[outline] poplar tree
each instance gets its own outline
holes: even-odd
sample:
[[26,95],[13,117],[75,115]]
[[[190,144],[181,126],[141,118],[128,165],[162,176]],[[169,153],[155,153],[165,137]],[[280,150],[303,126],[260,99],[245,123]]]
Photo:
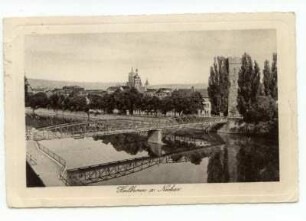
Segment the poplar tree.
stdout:
[[253,105],[256,104],[259,90],[260,80],[260,70],[257,62],[255,60],[254,65],[252,59],[249,55],[245,53],[242,57],[242,65],[239,74],[238,84],[239,86],[238,91],[238,95],[237,99],[238,103],[238,109],[240,113],[244,118],[244,120],[248,121],[252,121],[252,116],[250,115],[252,108]]
[[263,73],[264,77],[263,76],[263,81],[265,94],[266,96],[270,96],[275,100],[277,100],[278,94],[277,75],[277,54],[273,54],[273,58],[272,65],[271,69],[268,60],[265,61]]
[[277,55],[275,52],[273,55],[273,59],[271,71],[272,72],[271,76],[272,74],[271,87],[271,96],[275,99],[273,100],[278,100],[278,86],[277,82],[278,78],[277,69]]
[[272,75],[270,65],[268,60],[267,59],[264,63],[263,76],[264,93],[267,96],[271,95],[271,89]]
[[224,57],[218,57],[214,59],[214,62],[212,67],[211,65],[210,72],[209,83],[208,92],[209,98],[212,105],[212,114],[218,115],[222,113],[227,116],[228,105],[229,83],[228,63],[228,59]]

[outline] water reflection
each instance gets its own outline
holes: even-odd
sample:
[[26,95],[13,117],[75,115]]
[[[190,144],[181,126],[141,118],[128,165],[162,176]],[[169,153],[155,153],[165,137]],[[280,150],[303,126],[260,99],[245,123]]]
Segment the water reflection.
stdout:
[[219,151],[213,154],[209,157],[209,161],[207,169],[207,182],[210,183],[222,183],[229,182],[229,178],[228,161],[228,150],[227,148],[223,148]]
[[278,144],[276,141],[272,141],[262,138],[257,138],[240,136],[228,135],[223,135],[222,137],[226,143],[226,147],[228,150],[228,169],[230,176],[230,182],[248,182],[271,181],[279,181],[279,155]]
[[[137,134],[123,134],[99,137],[94,138],[97,140],[101,139],[103,143],[109,143],[118,151],[124,151],[131,155],[135,155],[139,152],[146,151],[149,157],[161,157],[169,154],[178,153],[170,157],[174,163],[179,162],[179,166],[156,167],[155,170],[160,170],[155,174],[168,173],[168,177],[178,173],[178,169],[180,173],[177,182],[189,183],[200,182],[216,183],[237,182],[279,181],[279,160],[278,143],[261,138],[254,138],[237,135],[216,135],[218,134],[209,135],[195,131],[194,135],[198,136],[210,142],[215,146],[211,147],[198,148],[194,146],[175,142],[168,142],[162,145],[148,143],[146,136],[142,136]],[[156,176],[155,183],[168,183],[167,176]],[[143,176],[140,178],[144,181],[146,176],[154,176],[154,172],[148,174],[144,172],[133,176]],[[132,183],[127,176],[126,180],[119,181],[127,184]],[[189,173],[194,173],[196,177],[190,180]],[[189,161],[182,161],[182,156]],[[207,159],[208,163],[204,163],[203,159]],[[194,166],[188,166],[188,162]],[[205,174],[200,174],[204,171]],[[216,144],[218,141],[219,145]]]
[[140,152],[146,151],[149,154],[147,155],[153,157],[157,156],[156,149],[154,152],[154,148],[150,147],[154,144],[149,144],[146,137],[138,135],[139,134],[115,134],[117,135],[101,136],[94,136],[94,140],[103,140],[101,141],[105,144],[109,144],[110,143],[118,152],[123,151],[131,155],[135,155]]

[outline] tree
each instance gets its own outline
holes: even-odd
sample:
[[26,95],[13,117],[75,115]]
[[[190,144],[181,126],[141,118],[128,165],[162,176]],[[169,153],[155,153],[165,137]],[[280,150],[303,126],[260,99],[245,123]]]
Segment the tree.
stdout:
[[148,114],[155,113],[153,114],[157,115],[158,111],[161,110],[162,106],[162,100],[155,96],[151,96],[145,95],[146,96],[142,96],[140,102],[139,102],[140,104],[138,108],[142,111],[145,111],[147,115]]
[[146,112],[146,114],[149,114],[149,108],[150,110],[149,104],[150,100],[150,96],[146,95],[144,96],[142,96],[141,100],[141,104],[139,108],[141,109],[139,110]]
[[159,108],[160,110],[161,103],[160,99],[158,97],[154,96],[149,100],[150,108],[150,110],[157,115]]
[[184,98],[184,94],[180,93],[180,91],[179,90],[175,90],[172,94],[171,97],[174,109],[175,115],[177,112],[180,116],[182,114],[185,109],[186,109],[188,104],[187,105]]
[[127,104],[128,101],[126,99],[126,95],[119,89],[117,89],[112,95],[113,99],[109,101],[113,101],[114,103],[114,107],[119,110],[121,114],[126,114],[126,110],[128,109]]
[[70,110],[73,111],[82,111],[86,113],[88,117],[88,121],[90,116],[89,111],[89,102],[87,97],[81,96],[72,96],[74,97],[70,97],[70,101],[69,106],[70,104]]
[[110,104],[110,105],[119,110],[121,114],[126,114],[127,111],[127,109],[132,116],[135,109],[140,109],[141,103],[141,99],[142,95],[139,93],[137,89],[133,88],[130,88],[123,91],[119,89],[114,92],[109,98],[108,101]]
[[187,91],[181,90],[176,90],[172,93],[171,97],[173,109],[174,109],[175,113],[179,113],[179,115],[184,114],[196,114],[198,110],[202,108],[202,103],[203,99],[200,93],[198,92]]
[[277,55],[275,52],[273,55],[272,69],[271,67],[272,77],[271,84],[270,89],[271,87],[270,91],[271,89],[271,96],[275,99],[273,100],[278,100],[278,86],[277,79],[278,81],[277,66]]
[[160,106],[160,110],[162,114],[166,115],[167,113],[168,112],[173,110],[174,109],[173,102],[170,96],[168,96],[164,98],[159,102],[161,102]]
[[226,117],[228,114],[228,104],[229,86],[230,88],[228,65],[228,59],[227,59],[223,57],[218,57],[219,71],[219,82],[220,88],[219,90],[220,94],[220,98],[221,102],[220,103],[220,107],[221,113],[223,113]]
[[216,70],[216,63],[215,61],[213,65],[210,69],[210,75],[209,80],[208,93],[211,104],[211,110],[212,114],[217,115],[220,113],[220,100],[219,93],[220,95],[219,88],[219,80],[218,73]]
[[104,111],[105,113],[109,113],[109,114],[113,113],[113,111],[115,108],[115,102],[113,94],[108,94],[104,95],[102,100],[103,104],[100,105],[103,105]]
[[196,114],[198,110],[204,109],[203,108],[203,99],[202,95],[198,92],[196,91],[191,94],[190,99],[187,98],[187,100],[191,101],[189,103],[189,108],[188,112],[192,114]]
[[37,93],[33,95],[29,96],[28,100],[30,108],[31,107],[33,111],[33,113],[34,113],[36,109],[40,108],[44,108],[46,107],[48,103],[48,99],[46,94],[44,92],[41,92]]
[[139,108],[141,101],[141,95],[136,88],[133,87],[131,88],[125,92],[125,101],[130,114],[133,115],[134,110]]
[[253,103],[249,110],[245,115],[244,117],[246,122],[250,122],[257,123],[261,121],[271,121],[275,118],[277,118],[277,105],[274,99],[270,96],[258,96],[257,98],[257,102]]
[[264,74],[263,80],[265,95],[268,96],[272,96],[273,99],[276,100],[278,99],[278,94],[277,75],[277,54],[273,54],[273,56],[272,67],[270,68],[269,62],[270,61],[266,60],[264,65],[263,76]]
[[224,57],[218,57],[214,59],[214,62],[212,67],[211,65],[210,72],[209,83],[208,92],[209,98],[212,105],[212,114],[218,115],[222,113],[227,116],[228,108],[228,103],[229,85],[230,87],[229,78],[228,65],[228,61],[229,60]]
[[52,94],[48,100],[49,106],[55,111],[62,108],[62,104],[64,99],[64,96],[60,96],[57,94]]
[[272,77],[272,75],[270,65],[268,60],[267,59],[264,63],[263,76],[264,93],[267,96],[271,95]]
[[94,95],[89,95],[88,97],[90,101],[89,108],[92,109],[103,109],[104,111],[105,105],[105,101],[102,96],[93,94]]
[[25,96],[24,94],[25,98],[25,106],[28,106],[29,94],[29,85],[28,81],[26,77],[24,77],[24,88]]
[[252,107],[252,105],[256,103],[259,91],[260,79],[260,70],[258,65],[256,61],[255,60],[254,65],[253,67],[253,62],[251,58],[248,54],[245,53],[242,57],[242,65],[239,74],[238,84],[239,86],[238,91],[238,95],[237,99],[238,103],[238,109],[240,113],[244,118],[245,119]]

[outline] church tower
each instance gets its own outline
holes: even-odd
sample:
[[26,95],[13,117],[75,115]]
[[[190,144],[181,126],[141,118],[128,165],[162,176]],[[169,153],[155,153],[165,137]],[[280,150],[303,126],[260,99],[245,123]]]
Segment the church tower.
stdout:
[[241,117],[237,108],[238,84],[239,72],[242,64],[241,59],[242,58],[236,57],[230,57],[228,58],[229,70],[229,79],[230,85],[229,89],[228,102],[228,117],[233,117],[231,118],[239,117]]
[[134,76],[134,85],[133,86],[139,91],[141,91],[142,84],[141,79],[138,73],[138,69],[136,69],[136,74]]
[[127,86],[133,87],[134,85],[134,79],[135,73],[133,69],[133,67],[132,67],[130,72],[128,76],[128,79]]

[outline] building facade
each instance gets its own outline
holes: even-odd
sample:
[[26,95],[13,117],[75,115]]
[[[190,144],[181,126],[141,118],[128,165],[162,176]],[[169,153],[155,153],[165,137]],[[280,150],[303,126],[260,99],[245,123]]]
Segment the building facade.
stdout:
[[172,96],[171,95],[173,91],[171,88],[160,88],[156,91],[155,96],[156,96],[161,99],[163,99],[168,96]]

